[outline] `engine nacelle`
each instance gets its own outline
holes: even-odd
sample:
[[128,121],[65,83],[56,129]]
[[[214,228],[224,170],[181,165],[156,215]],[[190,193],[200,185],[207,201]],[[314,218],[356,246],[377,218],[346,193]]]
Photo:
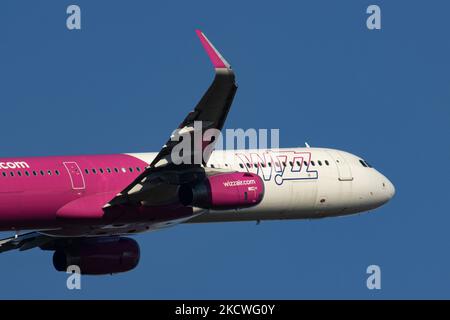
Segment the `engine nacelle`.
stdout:
[[204,180],[193,185],[182,185],[179,190],[179,197],[182,204],[207,209],[219,210],[224,209],[235,209],[248,207],[256,205],[262,201],[264,194],[264,183],[258,175],[251,173],[236,172],[234,173],[226,173],[209,176]]
[[80,243],[75,246],[56,250],[53,256],[53,263],[56,270],[66,272],[69,265],[75,265],[79,267],[82,274],[99,275],[125,272],[134,269],[138,264],[140,257],[140,253],[139,246],[135,240],[128,238],[123,238],[109,239],[97,239],[92,241],[88,241]]

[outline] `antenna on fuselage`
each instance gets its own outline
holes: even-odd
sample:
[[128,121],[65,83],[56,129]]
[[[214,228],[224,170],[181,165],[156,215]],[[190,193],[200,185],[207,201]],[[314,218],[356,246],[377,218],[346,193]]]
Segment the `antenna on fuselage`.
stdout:
[[310,146],[306,141],[305,144],[306,148],[310,148]]

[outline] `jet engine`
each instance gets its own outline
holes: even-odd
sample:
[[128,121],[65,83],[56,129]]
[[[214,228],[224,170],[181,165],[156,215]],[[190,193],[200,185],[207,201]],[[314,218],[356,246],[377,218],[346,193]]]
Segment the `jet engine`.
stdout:
[[53,263],[56,270],[66,272],[67,268],[72,265],[76,265],[80,268],[81,274],[99,275],[125,272],[134,269],[138,264],[140,257],[140,253],[139,246],[135,240],[128,238],[121,238],[99,238],[94,240],[81,242],[75,245],[64,248],[60,248],[55,251],[53,257]]
[[264,193],[264,184],[261,178],[257,175],[252,173],[235,172],[233,173],[223,173],[210,176],[199,182],[192,184],[186,184],[179,187],[179,198],[181,203],[186,206],[192,206],[207,209],[219,210],[244,208],[256,205],[262,201]]

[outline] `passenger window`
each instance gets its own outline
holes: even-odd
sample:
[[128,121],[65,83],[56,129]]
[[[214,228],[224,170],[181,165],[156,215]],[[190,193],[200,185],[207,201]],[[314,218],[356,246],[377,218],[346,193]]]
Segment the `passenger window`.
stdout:
[[268,166],[271,167],[272,167],[272,166],[271,162],[268,162]]
[[238,165],[242,168],[244,168],[244,165],[241,163]]
[[248,163],[246,164],[249,169],[251,167],[250,163]]
[[304,164],[307,168],[308,164],[306,161],[305,162],[304,160]]
[[119,172],[118,168],[114,168],[114,170],[117,174]]
[[55,174],[59,176],[60,174],[59,170],[55,170]]
[[133,168],[131,166],[129,169],[130,173],[134,172],[133,171]]
[[293,162],[291,161],[289,161],[290,166],[293,167]]
[[286,162],[282,162],[283,166],[286,167]]
[[88,174],[89,174],[89,170],[87,169],[85,169],[85,173]]
[[47,172],[50,177],[52,174],[51,170],[48,170]]
[[141,172],[141,169],[138,167],[136,167],[136,170],[139,172]]
[[261,163],[261,166],[264,168],[267,166],[263,163]]
[[99,168],[99,172],[102,174],[104,174],[104,170],[101,168]]
[[315,166],[314,160],[313,162],[312,160],[310,161],[312,166]]
[[19,171],[17,172],[18,176],[22,176],[22,175],[21,171]]
[[11,177],[14,177],[14,172],[12,170],[10,173]]
[[126,169],[122,167],[121,169],[123,173],[126,173],[128,171]]
[[6,172],[2,172],[2,174],[5,178],[7,176]]
[[254,163],[254,167],[257,168],[258,167],[258,163]]
[[211,168],[215,168],[214,164],[211,164],[210,166]]
[[92,173],[95,174],[97,173],[96,169],[92,169]]
[[30,175],[28,171],[25,171],[25,175],[28,176]]
[[106,171],[109,173],[111,173],[111,169],[110,168],[106,168]]
[[33,171],[33,175],[36,176],[37,176],[37,172],[35,171]]
[[329,164],[328,160],[325,160],[325,163],[328,167],[329,165]]
[[301,164],[300,161],[296,161],[296,163],[300,168]]
[[40,173],[43,177],[45,174],[46,173],[42,170],[40,170]]
[[322,163],[319,159],[318,162],[319,166],[322,166]]

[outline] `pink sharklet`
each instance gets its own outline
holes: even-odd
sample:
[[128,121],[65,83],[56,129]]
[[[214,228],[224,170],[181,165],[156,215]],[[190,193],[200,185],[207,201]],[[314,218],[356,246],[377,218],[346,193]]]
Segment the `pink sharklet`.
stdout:
[[221,55],[218,51],[207,38],[200,30],[196,30],[196,32],[203,46],[211,61],[216,69],[230,69],[230,65],[228,63]]

